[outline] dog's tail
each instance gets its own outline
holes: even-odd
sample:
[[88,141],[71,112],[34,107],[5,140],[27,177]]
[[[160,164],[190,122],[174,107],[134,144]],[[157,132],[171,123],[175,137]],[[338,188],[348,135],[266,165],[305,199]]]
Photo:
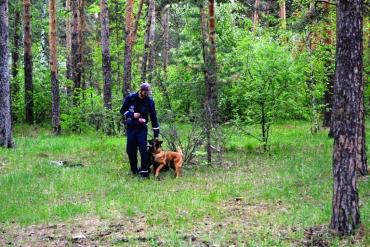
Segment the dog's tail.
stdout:
[[177,152],[181,154],[182,157],[184,157],[184,155],[180,147],[178,146],[176,150],[177,150]]

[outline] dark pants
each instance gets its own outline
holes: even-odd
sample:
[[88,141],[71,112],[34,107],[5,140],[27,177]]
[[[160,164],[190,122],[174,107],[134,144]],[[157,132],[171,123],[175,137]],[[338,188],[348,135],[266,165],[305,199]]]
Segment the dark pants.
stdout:
[[[141,175],[145,176],[149,175],[148,166],[147,143],[147,128],[127,128],[127,149],[126,149],[129,159],[131,170],[133,174],[137,174],[140,172]],[[137,166],[138,161],[137,156],[137,148],[139,148],[139,150],[141,158],[141,166],[140,171]]]

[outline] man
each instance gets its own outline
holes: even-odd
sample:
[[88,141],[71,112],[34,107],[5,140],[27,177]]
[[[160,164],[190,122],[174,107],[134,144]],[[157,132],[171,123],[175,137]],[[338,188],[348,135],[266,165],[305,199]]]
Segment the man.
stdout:
[[[147,136],[148,132],[147,128],[148,118],[150,116],[153,128],[154,138],[158,138],[159,132],[159,127],[157,119],[154,100],[149,97],[151,94],[151,87],[149,83],[142,83],[138,92],[127,96],[119,112],[125,117],[127,129],[126,133],[127,135],[127,152],[129,159],[131,170],[134,175],[139,175],[143,177],[149,177],[149,169],[148,164],[149,162],[147,152]],[[137,156],[137,148],[139,148],[141,159],[141,167],[139,170],[136,163],[138,163]]]

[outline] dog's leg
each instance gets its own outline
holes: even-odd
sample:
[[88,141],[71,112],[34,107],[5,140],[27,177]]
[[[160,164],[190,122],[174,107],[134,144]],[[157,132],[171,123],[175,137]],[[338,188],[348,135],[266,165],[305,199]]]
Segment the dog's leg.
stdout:
[[155,178],[158,178],[160,170],[165,166],[165,162],[164,164],[160,164],[156,170],[155,174]]

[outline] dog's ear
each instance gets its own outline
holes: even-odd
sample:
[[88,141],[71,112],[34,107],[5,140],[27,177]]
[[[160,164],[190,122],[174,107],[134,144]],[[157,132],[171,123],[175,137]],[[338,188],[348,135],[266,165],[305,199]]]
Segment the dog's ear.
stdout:
[[159,141],[159,144],[162,144],[163,142],[164,141]]

